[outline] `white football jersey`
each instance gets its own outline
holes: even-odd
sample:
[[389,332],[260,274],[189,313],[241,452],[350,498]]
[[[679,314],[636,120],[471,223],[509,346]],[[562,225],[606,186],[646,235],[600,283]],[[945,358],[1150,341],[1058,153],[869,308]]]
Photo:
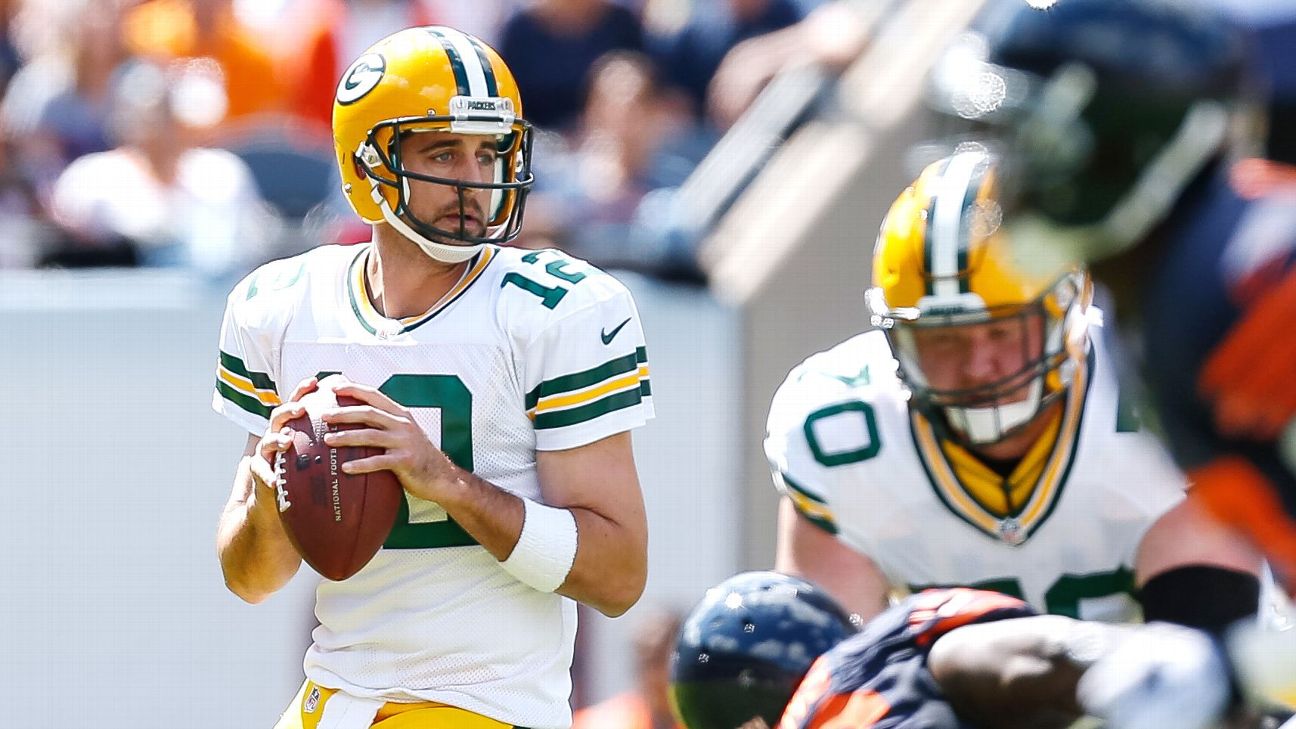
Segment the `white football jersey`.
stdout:
[[1042,611],[1087,619],[1123,621],[1141,617],[1133,593],[1133,559],[1143,535],[1153,522],[1182,499],[1186,482],[1157,441],[1132,424],[1132,413],[1122,411],[1116,378],[1095,326],[1088,366],[1080,367],[1066,397],[1052,449],[1034,454],[1038,477],[1023,489],[1016,509],[1003,518],[986,507],[956,474],[950,450],[927,419],[910,406],[883,331],[869,331],[810,358],[793,370],[773,398],[765,448],[777,486],[807,518],[873,560],[896,588],[964,585],[999,590],[1023,598]]
[[[430,312],[397,321],[382,317],[371,304],[363,273],[370,246],[322,246],[299,256],[266,264],[243,280],[230,294],[222,330],[214,408],[255,435],[266,431],[270,411],[306,377],[332,372],[378,388],[411,410],[429,438],[460,466],[518,496],[541,500],[535,451],[574,448],[641,425],[654,414],[642,328],[632,297],[620,282],[586,263],[556,251],[486,246],[459,282]],[[569,726],[570,667],[576,623],[576,603],[557,594],[540,592],[515,579],[436,504],[409,496],[383,549],[356,575],[342,582],[321,581],[316,602],[317,627],[304,662],[308,679],[356,696],[397,701],[437,701],[509,723],[532,727]]]

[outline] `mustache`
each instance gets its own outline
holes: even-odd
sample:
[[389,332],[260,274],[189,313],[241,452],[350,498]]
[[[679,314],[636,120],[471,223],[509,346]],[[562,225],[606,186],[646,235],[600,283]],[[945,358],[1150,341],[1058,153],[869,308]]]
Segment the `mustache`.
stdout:
[[462,205],[458,204],[449,206],[437,212],[437,218],[448,216],[461,216],[465,217],[470,216],[474,217],[480,221],[485,221],[485,216],[484,211],[480,203],[475,200],[465,200]]

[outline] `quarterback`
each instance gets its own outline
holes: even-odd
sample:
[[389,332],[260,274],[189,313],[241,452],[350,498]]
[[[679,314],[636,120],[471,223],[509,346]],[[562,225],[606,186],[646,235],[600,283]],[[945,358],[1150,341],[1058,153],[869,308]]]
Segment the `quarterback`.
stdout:
[[794,368],[772,401],[765,450],[781,494],[777,569],[817,582],[864,619],[885,610],[890,594],[941,586],[974,586],[1020,597],[1039,611],[1089,620],[1126,621],[1143,617],[1218,629],[1257,610],[1259,558],[1184,501],[1184,479],[1152,437],[1143,433],[1122,396],[1084,271],[1071,265],[1041,275],[1017,265],[1002,233],[993,159],[983,151],[969,149],[933,163],[894,201],[877,239],[868,302],[877,329],[852,338]]
[[570,725],[570,674],[578,601],[615,616],[637,602],[646,580],[646,520],[628,432],[654,415],[641,324],[629,292],[611,276],[557,251],[500,247],[519,233],[530,184],[532,135],[513,76],[496,52],[474,37],[441,26],[400,31],[370,48],[345,71],[337,90],[332,124],[343,189],[356,212],[373,226],[372,242],[356,246],[325,246],[263,266],[237,285],[229,297],[222,328],[214,408],[250,433],[218,531],[219,556],[228,588],[248,602],[258,602],[285,585],[301,565],[276,516],[273,457],[288,447],[283,425],[303,411],[298,401],[326,374],[340,373],[347,382],[334,390],[364,403],[327,412],[325,421],[361,426],[326,436],[329,444],[380,448],[384,454],[345,464],[354,473],[390,469],[407,492],[394,529],[374,559],[350,579],[319,585],[315,610],[319,623],[304,661],[307,683],[276,725],[281,729],[385,727],[564,727]]

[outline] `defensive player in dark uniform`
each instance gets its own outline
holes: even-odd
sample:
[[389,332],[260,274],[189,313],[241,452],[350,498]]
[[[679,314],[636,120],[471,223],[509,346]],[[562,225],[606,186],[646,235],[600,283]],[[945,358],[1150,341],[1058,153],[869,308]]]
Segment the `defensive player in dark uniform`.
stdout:
[[1017,192],[1006,217],[1025,258],[1060,257],[1088,260],[1095,277],[1115,293],[1118,319],[1141,332],[1130,349],[1140,359],[1160,424],[1178,461],[1189,473],[1194,496],[1260,546],[1291,589],[1296,589],[1296,424],[1296,341],[1287,330],[1296,313],[1296,189],[1253,179],[1240,191],[1230,173],[1231,144],[1261,116],[1248,79],[1244,38],[1221,17],[1185,2],[1154,0],[1059,0],[1043,10],[1015,0],[992,4],[977,26],[982,34],[953,56],[961,72],[934,76],[944,109],[990,133],[983,138],[1004,154],[1003,188]]
[[[714,588],[684,623],[672,669],[672,700],[682,722],[690,729],[994,729],[1065,727],[1087,713],[1122,729],[1196,729],[1210,725],[1224,714],[1228,701],[1223,662],[1212,641],[1202,632],[1167,624],[1128,626],[1083,622],[1060,616],[1037,616],[1025,602],[998,593],[962,588],[923,591],[910,597],[875,618],[857,635],[844,630],[843,615],[819,589],[799,579],[767,572],[741,574]],[[835,639],[840,641],[816,660],[814,650]]]

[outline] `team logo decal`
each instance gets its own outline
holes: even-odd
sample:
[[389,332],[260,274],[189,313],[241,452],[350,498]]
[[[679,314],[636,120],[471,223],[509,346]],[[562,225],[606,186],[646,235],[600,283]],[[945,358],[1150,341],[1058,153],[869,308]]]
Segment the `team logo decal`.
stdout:
[[344,74],[337,90],[337,102],[344,105],[352,103],[360,99],[375,87],[383,77],[385,70],[385,60],[380,54],[370,53],[362,56],[353,63]]
[[1017,546],[1023,543],[1026,539],[1027,535],[1021,524],[1017,519],[1009,517],[999,521],[997,526],[1000,538],[1006,543],[1013,546]]
[[312,686],[312,688],[304,703],[304,712],[309,714],[314,712],[318,706],[320,698],[320,692],[318,687]]

